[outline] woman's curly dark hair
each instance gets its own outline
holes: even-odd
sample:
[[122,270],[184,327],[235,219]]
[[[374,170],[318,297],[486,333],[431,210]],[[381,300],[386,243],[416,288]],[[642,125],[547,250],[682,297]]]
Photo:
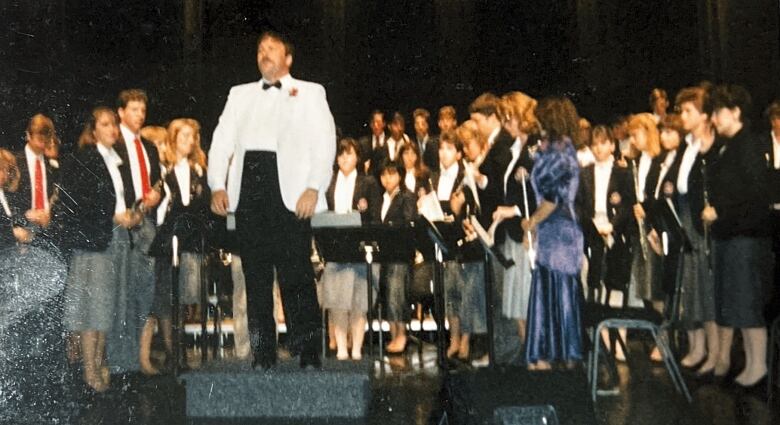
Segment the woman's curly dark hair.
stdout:
[[581,146],[584,142],[580,138],[579,116],[575,107],[571,100],[565,97],[550,97],[542,100],[536,108],[535,114],[546,136],[551,140],[558,140],[564,138],[568,138],[572,140],[573,145],[577,148]]

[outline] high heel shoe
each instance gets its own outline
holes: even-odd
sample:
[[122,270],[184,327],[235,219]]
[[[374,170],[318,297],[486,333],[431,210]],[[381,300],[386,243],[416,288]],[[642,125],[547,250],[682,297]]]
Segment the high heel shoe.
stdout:
[[767,387],[768,373],[765,373],[762,378],[750,385],[745,386],[735,381],[734,380],[734,384],[739,391],[744,394],[749,395],[765,398],[767,394]]

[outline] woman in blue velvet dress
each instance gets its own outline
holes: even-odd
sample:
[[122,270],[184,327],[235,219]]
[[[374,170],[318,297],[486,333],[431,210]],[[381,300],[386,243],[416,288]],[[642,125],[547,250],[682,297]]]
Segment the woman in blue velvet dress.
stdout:
[[578,136],[578,114],[572,102],[566,98],[544,99],[536,109],[536,115],[546,135],[537,155],[531,178],[537,201],[537,208],[530,218],[522,221],[523,231],[536,231],[537,261],[532,277],[527,329],[526,361],[530,370],[550,370],[551,362],[563,361],[570,368],[582,359],[581,316],[582,292],[580,281],[582,257],[583,236],[575,215],[574,204],[579,182],[579,168],[572,139]]

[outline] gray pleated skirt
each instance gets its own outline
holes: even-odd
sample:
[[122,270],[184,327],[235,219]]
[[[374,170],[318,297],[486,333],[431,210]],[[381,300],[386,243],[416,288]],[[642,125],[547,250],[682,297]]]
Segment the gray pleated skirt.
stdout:
[[506,258],[514,260],[514,265],[508,268],[503,271],[503,287],[502,310],[503,314],[506,318],[513,319],[526,320],[530,296],[531,280],[531,269],[527,250],[522,244],[507,237],[501,248],[502,251]]
[[79,250],[75,250],[70,261],[66,285],[64,305],[64,323],[67,329],[73,332],[93,330],[107,332],[111,330],[115,315],[118,288],[126,284],[130,244],[128,231],[119,227],[113,230],[113,237],[106,251],[96,252]]
[[685,199],[681,197],[679,212],[681,221],[693,248],[693,252],[683,254],[681,276],[680,303],[680,320],[687,329],[694,329],[700,327],[703,322],[715,320],[715,302],[713,264],[712,255],[708,256],[704,237],[695,230],[692,219],[689,205]]
[[[366,265],[362,263],[335,263],[331,262],[326,264],[321,278],[322,288],[322,298],[323,308],[328,309],[366,312],[368,304],[367,293]],[[379,278],[379,266],[374,264],[372,281],[376,284]],[[373,299],[377,300],[376,290],[374,290]]]

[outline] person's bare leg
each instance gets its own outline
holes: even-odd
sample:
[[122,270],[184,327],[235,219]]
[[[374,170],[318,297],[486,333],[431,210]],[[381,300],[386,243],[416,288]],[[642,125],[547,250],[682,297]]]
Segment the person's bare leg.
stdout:
[[460,341],[460,346],[458,354],[458,358],[461,360],[468,360],[470,356],[470,333],[462,333]]
[[96,337],[95,358],[97,370],[106,386],[110,385],[110,372],[107,366],[105,356],[105,351],[106,333],[98,331]]
[[98,332],[93,330],[81,332],[81,338],[80,338],[84,372],[84,381],[89,387],[98,392],[102,392],[106,390],[107,386],[100,375],[97,369],[96,354]]
[[704,325],[703,333],[705,337],[707,348],[707,356],[706,360],[699,370],[698,374],[705,374],[714,369],[718,361],[720,348],[718,327],[714,321],[706,321]]
[[526,339],[526,328],[527,324],[526,320],[522,319],[518,319],[517,323],[518,327],[518,335],[522,344],[524,344]]
[[349,357],[349,353],[347,345],[347,333],[349,313],[345,310],[330,309],[330,315],[331,321],[333,324],[333,328],[337,349],[337,360],[347,360]]
[[156,320],[153,316],[149,316],[144,324],[139,343],[139,361],[141,372],[146,375],[158,375],[159,371],[152,365],[150,356],[151,352],[151,347],[154,334],[154,329],[156,324]]
[[701,347],[697,340],[697,333],[700,329],[696,329],[687,331],[688,344],[688,351],[685,356],[681,359],[680,363],[682,366],[690,368],[697,364],[703,357],[703,347]]
[[352,339],[351,356],[353,360],[358,360],[362,359],[362,348],[365,334],[366,324],[366,313],[353,310],[350,315],[350,323]]
[[461,340],[460,335],[460,321],[458,317],[454,316],[448,317],[450,335],[450,339],[449,346],[447,350],[446,354],[448,358],[452,358],[459,352]]
[[742,333],[745,347],[746,367],[735,379],[737,383],[743,386],[750,386],[755,384],[761,380],[767,373],[766,355],[767,337],[766,327],[758,328],[746,328],[742,329]]
[[335,334],[335,330],[334,321],[332,317],[332,313],[328,316],[327,331],[328,333],[329,349],[333,351],[337,349],[337,343]]
[[395,328],[395,335],[390,343],[387,347],[387,351],[391,353],[397,353],[402,352],[406,345],[406,331],[404,322],[394,322],[391,326],[391,330]]
[[[659,348],[655,345],[652,351],[651,350],[650,357],[651,361],[658,362],[663,361],[663,358]],[[653,300],[652,303],[653,309],[659,313],[663,314],[664,308],[664,301]]]
[[719,344],[718,353],[718,360],[715,367],[714,374],[717,376],[723,376],[727,374],[730,368],[731,351],[733,340],[733,335],[734,331],[733,328],[727,327],[718,327]]

